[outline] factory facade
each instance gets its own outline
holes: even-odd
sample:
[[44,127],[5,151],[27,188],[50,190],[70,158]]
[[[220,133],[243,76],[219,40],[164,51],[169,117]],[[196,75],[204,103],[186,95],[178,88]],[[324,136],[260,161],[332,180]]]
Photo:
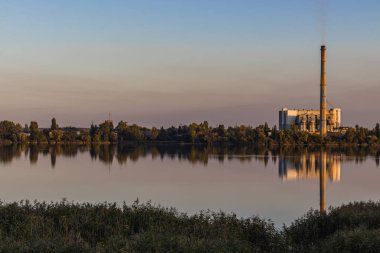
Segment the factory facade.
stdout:
[[[302,131],[306,131],[314,133],[320,132],[321,119],[320,114],[320,110],[307,110],[301,109],[303,110],[293,109],[284,108],[279,111],[279,126],[280,130],[285,130],[290,129],[293,124],[298,129]],[[341,124],[341,108],[333,108],[328,110],[326,114],[326,128],[327,132],[335,132],[340,130]]]
[[289,129],[294,126],[301,131],[305,131],[313,133],[320,133],[321,137],[325,137],[327,132],[339,132],[341,129],[341,108],[334,108],[327,110],[326,106],[327,102],[326,89],[326,46],[322,44],[321,49],[321,58],[320,93],[320,110],[303,110],[295,109],[291,110],[287,108],[283,108],[283,109],[279,111],[279,130],[285,130]]

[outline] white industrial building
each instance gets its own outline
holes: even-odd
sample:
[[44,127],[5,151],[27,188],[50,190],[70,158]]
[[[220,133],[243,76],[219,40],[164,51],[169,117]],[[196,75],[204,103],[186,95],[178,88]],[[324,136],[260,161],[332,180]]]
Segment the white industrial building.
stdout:
[[[304,110],[283,108],[283,109],[279,111],[279,130],[285,130],[290,129],[292,125],[295,125],[298,129],[302,131],[315,132],[320,132],[320,110]],[[335,132],[340,130],[341,124],[341,108],[333,108],[328,110],[326,114],[326,124],[327,132]]]

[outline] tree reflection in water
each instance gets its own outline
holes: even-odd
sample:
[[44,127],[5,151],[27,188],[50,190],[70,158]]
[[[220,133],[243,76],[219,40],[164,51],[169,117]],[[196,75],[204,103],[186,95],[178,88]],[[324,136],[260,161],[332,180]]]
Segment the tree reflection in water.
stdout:
[[0,163],[11,163],[13,159],[18,159],[23,156],[28,157],[31,164],[38,162],[39,155],[45,156],[50,155],[52,169],[56,165],[58,157],[74,157],[80,154],[90,153],[90,158],[108,164],[112,164],[115,160],[120,164],[127,164],[128,160],[135,162],[141,159],[151,158],[152,160],[161,159],[166,159],[183,161],[187,161],[193,164],[202,164],[206,166],[210,160],[215,160],[221,163],[230,160],[238,160],[241,162],[249,162],[252,160],[262,162],[266,167],[269,162],[276,164],[279,160],[279,175],[283,180],[298,179],[314,178],[319,176],[320,157],[326,154],[326,169],[327,175],[331,180],[336,181],[338,176],[336,170],[340,168],[340,161],[349,162],[361,163],[370,158],[374,160],[377,166],[379,166],[380,156],[380,149],[373,149],[368,147],[356,148],[329,148],[322,151],[318,149],[294,148],[281,148],[277,149],[259,148],[255,146],[208,146],[186,145],[114,145],[36,145],[19,144],[21,145],[4,145],[0,146]]
[[110,166],[116,160],[118,164],[126,166],[129,161],[136,162],[140,159],[162,160],[166,159],[190,162],[192,164],[208,165],[209,161],[213,160],[223,163],[226,161],[237,160],[243,163],[250,162],[253,160],[261,163],[266,167],[270,162],[275,165],[278,163],[278,175],[283,181],[296,180],[319,180],[320,190],[320,211],[325,212],[326,186],[326,178],[333,182],[340,181],[341,162],[350,162],[361,163],[368,159],[373,159],[378,167],[380,163],[380,148],[376,149],[368,147],[348,147],[342,148],[334,147],[323,149],[299,148],[301,147],[271,149],[254,146],[212,146],[168,144],[164,145],[50,145],[33,145],[21,144],[19,145],[4,145],[0,146],[0,163],[6,164],[11,163],[13,159],[18,159],[24,157],[29,159],[30,164],[36,164],[40,155],[46,156],[50,156],[51,168],[54,168],[59,157],[63,157],[68,158],[75,157],[79,154],[89,154],[92,160],[101,162]]

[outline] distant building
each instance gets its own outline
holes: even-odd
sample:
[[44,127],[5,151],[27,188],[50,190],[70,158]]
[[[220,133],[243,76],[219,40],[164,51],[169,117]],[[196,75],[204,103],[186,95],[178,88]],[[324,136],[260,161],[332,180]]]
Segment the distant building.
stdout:
[[[303,131],[314,132],[318,132],[320,127],[320,110],[307,110],[301,109],[303,110],[293,109],[284,108],[279,111],[279,130],[285,130],[290,129],[292,125],[295,125],[299,130]],[[340,130],[341,124],[341,108],[333,108],[327,111],[327,132],[336,132]]]

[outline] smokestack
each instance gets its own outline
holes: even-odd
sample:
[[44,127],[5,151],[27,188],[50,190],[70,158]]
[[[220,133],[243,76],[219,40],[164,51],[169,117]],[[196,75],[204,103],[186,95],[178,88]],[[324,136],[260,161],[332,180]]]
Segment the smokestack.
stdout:
[[327,136],[326,135],[327,130],[326,125],[326,46],[322,44],[321,49],[321,66],[320,95],[320,133],[321,137]]

